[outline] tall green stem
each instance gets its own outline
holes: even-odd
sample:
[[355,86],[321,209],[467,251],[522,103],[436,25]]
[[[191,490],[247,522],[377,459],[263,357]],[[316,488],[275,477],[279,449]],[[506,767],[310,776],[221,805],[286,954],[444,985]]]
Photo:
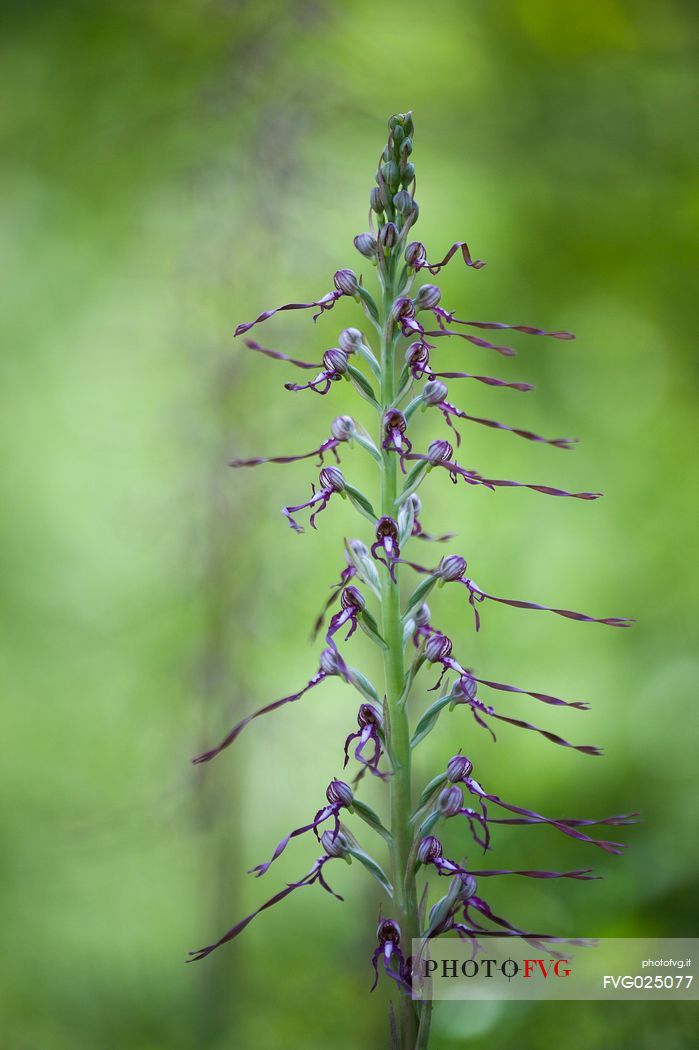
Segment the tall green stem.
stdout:
[[[419,936],[419,925],[415,876],[407,867],[413,837],[410,825],[411,807],[411,755],[409,727],[404,692],[403,631],[401,621],[400,589],[387,570],[382,576],[382,616],[383,636],[387,644],[384,656],[385,682],[388,711],[387,744],[393,770],[390,780],[390,792],[393,881],[397,918],[406,955],[410,955],[412,938]],[[381,342],[381,362],[382,368],[381,399],[384,412],[392,404],[395,392],[395,338],[392,331],[391,310],[395,292],[392,278],[388,276],[384,294]],[[397,456],[383,449],[381,472],[381,514],[396,519]],[[403,1050],[412,1050],[416,1046],[418,1033],[418,1016],[413,1002],[402,994],[400,1000],[400,1031]]]

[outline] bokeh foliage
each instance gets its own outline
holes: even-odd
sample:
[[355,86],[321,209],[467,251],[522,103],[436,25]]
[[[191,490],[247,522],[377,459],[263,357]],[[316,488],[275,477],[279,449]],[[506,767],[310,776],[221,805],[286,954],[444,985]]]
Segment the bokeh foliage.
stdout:
[[[696,934],[696,567],[691,554],[697,511],[694,459],[698,378],[694,342],[696,231],[696,23],[690,0],[434,0],[429,6],[323,0],[190,0],[116,3],[4,3],[1,45],[3,352],[2,675],[4,718],[0,829],[0,1047],[4,1050],[350,1047],[384,1044],[385,995],[367,995],[377,900],[355,865],[337,876],[345,906],[312,891],[263,916],[238,943],[194,968],[182,965],[186,950],[207,942],[313,860],[313,843],[298,843],[259,884],[243,875],[285,831],[316,811],[354,721],[356,698],[333,684],[248,730],[235,749],[202,773],[187,762],[237,715],[301,685],[317,666],[306,628],[342,564],[338,537],[362,531],[343,507],[329,509],[316,536],[287,532],[278,507],[305,498],[313,472],[305,464],[234,475],[225,466],[231,456],[303,451],[325,438],[330,416],[354,407],[344,388],[325,399],[284,394],[285,367],[250,358],[230,338],[234,324],[282,301],[321,294],[338,265],[355,265],[350,237],[363,229],[372,174],[390,112],[413,108],[421,217],[417,232],[435,255],[463,236],[489,266],[478,274],[453,263],[444,276],[445,302],[466,315],[574,329],[572,345],[520,339],[521,355],[509,363],[466,348],[439,349],[446,368],[470,365],[538,383],[534,396],[463,388],[451,394],[463,406],[550,434],[579,433],[584,442],[573,455],[529,446],[503,434],[466,430],[462,460],[498,475],[603,490],[607,498],[589,506],[516,492],[480,493],[433,477],[425,488],[425,528],[456,528],[475,579],[492,591],[640,621],[627,633],[489,606],[478,639],[460,590],[434,601],[435,619],[456,641],[456,655],[493,678],[594,701],[592,713],[536,711],[548,726],[608,751],[601,760],[570,753],[503,725],[495,746],[459,711],[418,752],[418,776],[426,777],[463,745],[485,787],[536,809],[580,815],[642,809],[628,858],[607,860],[544,830],[502,829],[496,854],[506,867],[593,863],[609,878],[589,885],[497,885],[490,896],[511,915],[580,935]],[[436,1010],[435,1046],[451,1048],[568,1046],[689,1047],[691,1012],[662,1005],[579,1004],[572,1028],[564,1004],[454,1005]],[[316,327],[301,313],[270,321],[264,337],[292,353],[317,355],[354,316],[343,303]],[[346,468],[372,484],[356,454]],[[463,847],[452,828],[445,841],[456,854]],[[507,705],[526,718],[528,700]]]

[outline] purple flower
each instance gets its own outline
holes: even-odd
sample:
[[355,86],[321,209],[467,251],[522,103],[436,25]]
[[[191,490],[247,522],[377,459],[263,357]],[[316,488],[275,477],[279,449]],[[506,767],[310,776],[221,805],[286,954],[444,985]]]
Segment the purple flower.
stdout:
[[340,845],[336,838],[336,846],[332,853],[326,850],[322,856],[316,860],[308,873],[296,882],[288,884],[285,888],[271,898],[261,906],[226,932],[218,941],[195,951],[190,952],[189,962],[199,961],[206,957],[219,947],[237,937],[249,924],[260,913],[284,899],[291,893],[300,888],[313,885],[317,882],[329,893],[342,902],[343,898],[332,889],[325,879],[323,869],[328,862],[341,856],[339,849]]
[[406,351],[405,357],[406,363],[414,379],[419,380],[424,377],[431,381],[438,378],[445,379],[468,378],[493,387],[500,387],[513,389],[522,392],[527,392],[534,389],[533,385],[525,382],[510,382],[494,377],[462,372],[434,372],[430,366],[430,349],[433,349],[432,345],[423,340],[411,343]]
[[330,834],[331,841],[335,840],[340,833],[340,826],[339,813],[341,809],[351,807],[354,800],[352,791],[349,785],[342,781],[332,780],[326,790],[327,805],[318,810],[311,823],[295,829],[290,832],[279,842],[270,860],[254,867],[249,873],[255,873],[257,877],[264,875],[273,862],[281,855],[292,838],[298,837],[312,830],[319,839],[318,827],[328,819],[333,819],[333,828]]
[[[380,711],[374,704],[364,703],[359,708],[357,718],[358,730],[347,737],[344,747],[344,769],[349,761],[349,747],[354,740],[358,741],[354,751],[354,758],[362,765],[363,769],[360,774],[365,770],[384,780],[388,775],[378,770],[378,765],[383,753],[383,719]],[[364,750],[369,744],[373,744],[373,752],[369,757],[365,757]]]
[[[452,768],[448,776],[451,781],[464,784],[469,792],[478,799],[484,821],[488,821],[486,802],[490,802],[509,811],[528,818],[533,818],[533,822],[547,824],[554,827],[567,836],[592,844],[605,851],[614,854],[621,854],[625,848],[625,844],[592,838],[577,830],[575,825],[565,821],[549,818],[530,810],[506,802],[496,795],[484,791],[480,784],[469,774],[473,766],[465,756],[457,755],[452,758],[447,769]],[[464,771],[459,773],[459,767]]]
[[575,745],[556,734],[527,722],[497,713],[492,706],[486,705],[476,697],[476,680],[466,672],[457,681],[451,694],[452,702],[456,704],[467,704],[470,708],[475,721],[483,728],[488,729],[494,741],[496,738],[494,732],[483,720],[481,716],[485,716],[499,720],[521,728],[536,732],[557,745],[567,747],[588,755],[598,756],[602,754],[602,750],[598,747],[591,745]]
[[403,413],[395,409],[390,409],[383,416],[383,435],[382,448],[391,451],[396,451],[401,457],[412,450],[412,444],[405,435],[407,425]]
[[375,541],[371,548],[371,555],[378,561],[382,562],[389,570],[392,580],[396,583],[395,566],[400,557],[400,550],[398,542],[399,530],[396,522],[390,516],[382,516],[377,523]]
[[[326,615],[328,611],[335,602],[337,596],[350,582],[357,575],[357,571],[346,552],[345,556],[347,563],[340,575],[338,582],[332,585],[330,596],[324,604],[319,614],[314,623],[311,636],[313,640],[320,631]],[[364,544],[359,540],[356,539],[349,542],[351,547],[361,553],[368,557],[368,550]]]
[[344,625],[349,623],[350,627],[345,639],[347,642],[358,626],[358,618],[365,608],[366,602],[360,591],[355,586],[351,585],[344,588],[341,594],[341,609],[331,619],[326,636],[326,643],[334,645],[333,637]]
[[455,242],[450,248],[441,261],[436,263],[429,263],[426,258],[426,249],[420,242],[411,242],[406,249],[405,256],[409,266],[416,270],[427,268],[431,274],[436,275],[451,259],[460,250],[465,265],[475,269],[480,269],[486,265],[484,261],[472,258],[470,251],[466,242]]
[[337,676],[350,685],[352,681],[349,670],[336,648],[325,648],[321,654],[320,659],[319,669],[302,689],[297,692],[284,697],[269,704],[243,719],[234,726],[218,746],[197,756],[192,760],[195,765],[210,761],[234,742],[242,731],[252,720],[277,709],[289,703],[295,702],[311,689],[322,683],[328,677]]
[[[377,937],[378,943],[372,957],[372,964],[375,974],[375,978],[371,988],[372,993],[377,986],[379,978],[378,963],[381,958],[385,973],[401,987],[410,992],[410,984],[408,976],[408,967],[400,946],[401,932],[397,923],[389,919],[381,919],[377,929]],[[390,966],[393,959],[394,965]]]
[[474,581],[465,575],[467,567],[466,560],[458,556],[446,557],[434,571],[411,562],[407,563],[415,570],[423,574],[435,576],[447,582],[456,582],[466,587],[469,595],[469,601],[474,611],[477,632],[480,628],[480,618],[476,604],[488,600],[519,608],[552,612],[563,617],[585,622],[598,623],[618,627],[628,627],[635,621],[619,617],[595,618],[574,611],[545,606],[535,603],[497,597],[479,588]]
[[601,877],[591,873],[591,869],[582,869],[564,872],[534,869],[500,869],[478,870],[469,871],[455,862],[444,857],[442,843],[436,836],[428,835],[420,841],[417,852],[418,863],[435,867],[439,874],[450,876],[457,875],[469,878],[498,876],[503,875],[515,875],[530,878],[541,879],[568,878],[583,881],[595,880]]
[[286,383],[284,388],[290,391],[299,391],[307,389],[311,389],[322,396],[328,393],[333,383],[341,380],[346,376],[348,369],[348,358],[346,352],[338,348],[331,348],[323,353],[323,368],[313,380],[305,384]]
[[336,449],[341,443],[351,441],[356,431],[356,426],[353,419],[349,416],[338,416],[333,422],[331,429],[331,436],[327,439],[316,449],[304,454],[274,457],[261,457],[249,459],[235,459],[229,462],[229,466],[236,468],[251,467],[267,463],[287,464],[319,456],[319,466],[323,464],[325,455],[332,452],[337,462],[341,461]]
[[345,488],[344,476],[336,467],[328,467],[321,470],[319,476],[320,489],[316,492],[315,485],[312,485],[312,498],[308,501],[299,505],[283,507],[282,512],[287,519],[292,529],[301,534],[304,530],[294,519],[292,515],[305,508],[315,508],[309,519],[312,528],[316,529],[315,520],[318,514],[326,508],[332,496],[336,493],[343,493]]
[[[353,295],[355,293],[344,291],[337,287],[337,280],[335,280],[337,290],[328,293],[317,300],[306,303],[293,303],[262,312],[254,321],[238,324],[233,335],[238,336],[243,334],[259,323],[263,322],[279,312],[313,308],[318,307],[318,312],[313,316],[314,321],[323,313],[330,310],[340,298],[347,294]],[[343,271],[348,274],[352,271]],[[343,282],[349,287],[343,278]]]
[[[431,936],[440,936],[455,931],[461,939],[470,941],[472,948],[472,958],[481,947],[477,936],[521,937],[538,949],[546,950],[555,958],[564,958],[550,947],[551,942],[587,946],[591,943],[583,939],[570,939],[526,931],[495,914],[485,900],[477,895],[478,885],[476,878],[469,874],[454,876],[448,895],[431,908],[428,924],[428,931]],[[493,930],[485,926],[470,913],[470,907],[503,929]],[[466,921],[456,921],[461,910]]]
[[426,405],[437,407],[450,427],[456,435],[457,445],[461,443],[461,438],[453,423],[451,418],[458,418],[477,423],[481,425],[510,432],[527,440],[547,444],[564,449],[570,449],[578,440],[565,438],[547,439],[533,432],[504,424],[497,421],[467,414],[446,400],[448,391],[446,385],[437,379],[432,379],[425,386],[423,390],[423,399]]

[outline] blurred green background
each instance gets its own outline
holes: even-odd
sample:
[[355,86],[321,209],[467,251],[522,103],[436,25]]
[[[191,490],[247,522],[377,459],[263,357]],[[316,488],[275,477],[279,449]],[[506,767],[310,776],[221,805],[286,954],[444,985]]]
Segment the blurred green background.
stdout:
[[[464,237],[489,266],[477,273],[454,261],[444,275],[444,301],[463,315],[573,329],[575,344],[517,337],[521,355],[509,362],[475,348],[439,346],[442,366],[533,380],[539,389],[530,397],[454,383],[451,397],[465,408],[551,434],[580,434],[584,443],[570,456],[466,424],[462,461],[497,476],[603,490],[607,498],[587,504],[504,490],[493,496],[433,477],[425,487],[424,527],[456,530],[476,581],[491,592],[640,620],[625,632],[489,605],[477,639],[462,593],[445,592],[432,602],[435,620],[455,638],[457,656],[492,678],[594,702],[588,715],[502,698],[498,708],[606,749],[605,758],[589,758],[503,725],[496,745],[457,710],[416,753],[420,784],[463,745],[486,788],[534,809],[583,816],[642,809],[627,858],[611,858],[543,829],[500,829],[495,856],[502,866],[596,865],[605,882],[489,886],[489,900],[516,921],[576,935],[697,934],[695,558],[696,329],[696,12],[689,0],[434,0],[430,5],[292,0],[73,3],[2,3],[2,426],[6,451],[2,484],[2,737],[0,839],[0,1049],[13,1050],[349,1048],[386,1045],[386,984],[369,996],[378,896],[356,865],[333,872],[344,906],[314,888],[259,918],[240,940],[196,967],[182,965],[188,949],[207,943],[312,863],[313,842],[295,843],[261,883],[243,873],[320,806],[356,714],[356,695],[332,683],[246,731],[236,747],[209,768],[193,769],[188,760],[244,713],[303,684],[318,665],[308,629],[342,563],[340,537],[367,534],[344,506],[331,506],[316,534],[292,535],[279,515],[280,505],[305,500],[314,472],[309,463],[232,474],[229,457],[307,451],[326,437],[331,416],[357,408],[343,384],[326,399],[284,393],[287,366],[249,356],[231,339],[234,325],[275,304],[322,295],[339,265],[360,266],[350,238],[365,228],[368,195],[390,112],[413,108],[420,217],[417,232],[433,258]],[[435,1014],[434,1048],[689,1047],[693,1008],[658,1004],[440,1004]],[[307,313],[280,315],[263,330],[266,343],[314,359],[356,315],[342,303],[314,327]],[[373,484],[357,452],[343,459],[352,478]],[[362,640],[351,641],[351,662],[375,666]],[[462,829],[444,836],[453,854],[465,849]],[[420,442],[444,427],[421,421]]]

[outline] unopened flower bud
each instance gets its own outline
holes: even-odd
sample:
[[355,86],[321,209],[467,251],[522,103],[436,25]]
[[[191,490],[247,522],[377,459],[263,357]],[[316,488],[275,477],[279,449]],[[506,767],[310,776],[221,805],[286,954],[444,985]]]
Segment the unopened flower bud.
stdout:
[[326,790],[326,797],[330,805],[335,805],[343,807],[350,807],[354,800],[352,789],[346,782],[335,779],[331,781]]
[[340,441],[347,441],[351,439],[355,433],[356,429],[354,421],[350,416],[345,415],[336,417],[331,424],[331,434],[334,439]]
[[369,553],[367,546],[360,539],[353,539],[349,541],[349,545],[354,554],[360,557],[368,557]]
[[402,142],[405,137],[405,133],[404,129],[401,124],[397,123],[392,129],[393,139],[394,143],[399,144]]
[[438,662],[446,658],[451,654],[452,648],[452,643],[450,639],[444,635],[437,633],[429,637],[425,645],[425,655],[428,661],[432,663]]
[[418,289],[416,297],[416,307],[419,309],[431,309],[437,306],[441,299],[441,291],[438,286],[431,284],[425,284]]
[[394,160],[391,160],[381,165],[381,173],[384,181],[392,190],[398,187],[400,176],[398,166]]
[[341,596],[341,606],[345,609],[355,609],[360,611],[364,609],[366,604],[365,598],[355,586],[351,585],[343,589]]
[[413,147],[412,139],[410,137],[406,137],[401,144],[400,151],[401,155],[407,157],[412,153]]
[[362,233],[354,237],[353,242],[359,253],[367,258],[374,258],[376,254],[376,240],[372,233]]
[[440,380],[430,380],[425,385],[423,389],[422,398],[423,402],[429,406],[434,406],[444,402],[448,394],[448,389],[445,383]]
[[408,503],[412,508],[414,515],[417,516],[419,515],[422,509],[422,504],[420,498],[417,493],[413,493],[408,499]]
[[335,649],[328,647],[323,650],[320,655],[320,669],[327,675],[334,675],[338,673],[339,668],[338,655]]
[[450,759],[447,765],[447,777],[451,783],[457,783],[462,782],[469,777],[474,766],[469,758],[461,754],[457,754]]
[[402,161],[400,165],[401,182],[404,187],[408,186],[415,176],[415,166],[412,162],[406,161]]
[[363,335],[359,329],[351,327],[343,329],[338,338],[338,346],[347,354],[353,354],[363,342]]
[[458,900],[464,902],[469,900],[474,897],[477,891],[477,879],[470,874],[460,874],[458,877],[461,884],[458,893]]
[[408,244],[404,253],[407,264],[414,269],[418,269],[425,265],[426,259],[426,251],[424,245],[420,242],[413,241]]
[[470,674],[466,673],[459,678],[452,691],[452,694],[456,702],[469,703],[473,701],[477,695],[477,682]]
[[323,365],[327,371],[342,374],[347,373],[348,359],[346,353],[342,350],[338,348],[332,348],[324,352],[323,357]]
[[380,189],[378,186],[372,188],[370,195],[370,207],[375,213],[380,214],[384,211],[384,204],[382,194]]
[[393,196],[393,203],[396,210],[400,215],[408,215],[412,209],[413,200],[410,194],[406,189],[401,189]]
[[467,568],[467,563],[466,559],[459,555],[449,555],[441,559],[438,569],[438,573],[441,579],[447,582],[453,582],[462,578]]
[[429,464],[434,465],[450,461],[453,454],[453,448],[449,442],[443,439],[437,439],[430,443],[427,450],[427,457]]
[[346,838],[341,832],[335,833],[330,829],[328,829],[322,833],[320,838],[321,844],[326,855],[335,858],[342,858],[347,856],[348,852],[348,843]]
[[333,279],[336,289],[345,295],[352,296],[356,295],[358,287],[358,282],[355,273],[350,269],[342,269],[335,272]]
[[430,835],[423,838],[418,846],[417,857],[420,864],[427,864],[442,857],[443,852],[442,845],[439,839],[434,836]]
[[429,607],[427,603],[423,603],[418,609],[414,615],[415,621],[418,627],[428,626],[430,623],[430,619],[431,615]]
[[383,247],[389,249],[393,247],[396,242],[399,235],[397,228],[394,223],[388,222],[381,226],[378,236],[379,244]]
[[463,797],[462,790],[458,785],[454,784],[442,790],[438,800],[438,807],[441,813],[446,817],[452,817],[459,813],[463,805]]
[[320,484],[323,489],[329,489],[336,492],[342,492],[345,488],[345,481],[342,473],[338,468],[330,466],[322,469],[319,474],[319,480]]

